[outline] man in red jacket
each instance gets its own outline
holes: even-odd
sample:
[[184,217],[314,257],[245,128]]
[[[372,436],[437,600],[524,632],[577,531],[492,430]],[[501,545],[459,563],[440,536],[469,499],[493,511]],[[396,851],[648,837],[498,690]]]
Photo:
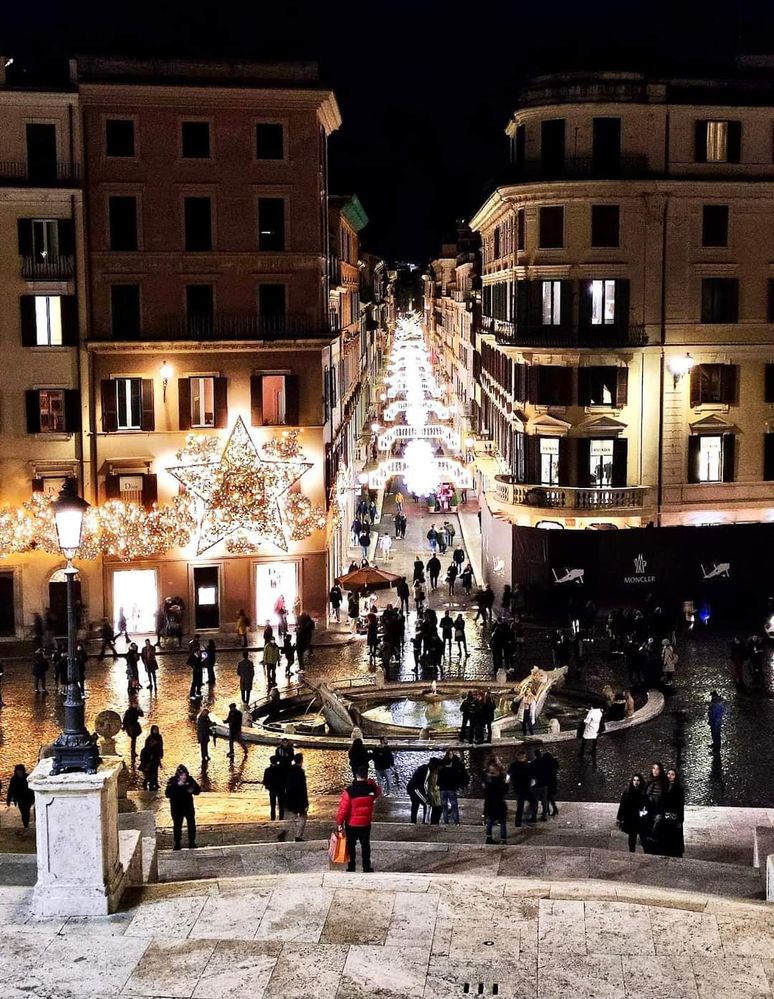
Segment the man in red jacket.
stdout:
[[368,778],[368,767],[360,767],[356,770],[354,783],[342,792],[336,819],[339,829],[345,827],[349,857],[348,872],[355,872],[356,846],[360,841],[362,855],[363,873],[374,872],[371,864],[370,837],[374,803],[381,794],[381,790],[373,780]]

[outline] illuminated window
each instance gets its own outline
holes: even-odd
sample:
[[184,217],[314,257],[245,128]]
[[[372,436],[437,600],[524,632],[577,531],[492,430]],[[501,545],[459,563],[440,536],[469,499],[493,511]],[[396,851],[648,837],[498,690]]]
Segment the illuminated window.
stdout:
[[598,487],[608,487],[612,485],[613,473],[613,440],[593,439],[590,442],[590,455],[589,472],[592,485]]
[[723,478],[722,472],[723,461],[722,436],[700,436],[699,441],[699,457],[698,480],[702,482],[720,482]]
[[138,378],[114,378],[116,394],[117,410],[117,429],[124,430],[141,429],[142,421],[142,380]]
[[708,162],[726,162],[728,158],[728,122],[724,121],[709,121],[707,124],[707,135],[706,158]]
[[264,425],[283,425],[286,421],[286,380],[285,375],[263,375],[262,380],[263,420]]
[[191,412],[191,427],[215,427],[214,377],[190,377]]
[[561,281],[542,281],[542,321],[543,325],[559,326],[561,323]]
[[540,438],[540,485],[555,486],[559,484],[559,440],[555,438]]
[[65,394],[63,389],[45,389],[39,391],[40,421],[40,433],[60,433],[65,432]]
[[592,325],[606,325],[615,323],[615,280],[593,280],[591,283],[592,305],[591,321]]
[[61,301],[60,297],[48,296],[35,296],[35,341],[38,346],[57,346],[62,345],[62,328]]

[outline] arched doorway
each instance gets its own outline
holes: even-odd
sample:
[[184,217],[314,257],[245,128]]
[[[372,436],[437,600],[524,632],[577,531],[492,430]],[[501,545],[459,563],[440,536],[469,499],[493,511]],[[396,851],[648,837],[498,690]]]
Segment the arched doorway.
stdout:
[[[55,636],[67,636],[67,586],[64,568],[58,568],[50,577],[48,587],[48,605],[52,620]],[[76,609],[76,622],[80,621],[80,611],[82,604],[80,575],[76,574],[74,578],[74,588],[73,597]]]

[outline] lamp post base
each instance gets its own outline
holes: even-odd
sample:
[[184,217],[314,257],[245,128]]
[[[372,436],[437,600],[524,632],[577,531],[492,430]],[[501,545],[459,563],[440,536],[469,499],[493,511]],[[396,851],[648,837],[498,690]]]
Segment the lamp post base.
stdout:
[[56,775],[78,771],[91,774],[96,773],[100,762],[96,738],[86,732],[76,734],[62,733],[52,745],[53,754],[52,775]]

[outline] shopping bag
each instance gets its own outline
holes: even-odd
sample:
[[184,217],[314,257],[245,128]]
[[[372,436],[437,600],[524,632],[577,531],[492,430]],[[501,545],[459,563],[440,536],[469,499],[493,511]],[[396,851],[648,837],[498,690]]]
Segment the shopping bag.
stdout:
[[329,844],[329,858],[332,863],[338,864],[347,863],[349,859],[346,837],[343,832],[337,830],[331,833]]

